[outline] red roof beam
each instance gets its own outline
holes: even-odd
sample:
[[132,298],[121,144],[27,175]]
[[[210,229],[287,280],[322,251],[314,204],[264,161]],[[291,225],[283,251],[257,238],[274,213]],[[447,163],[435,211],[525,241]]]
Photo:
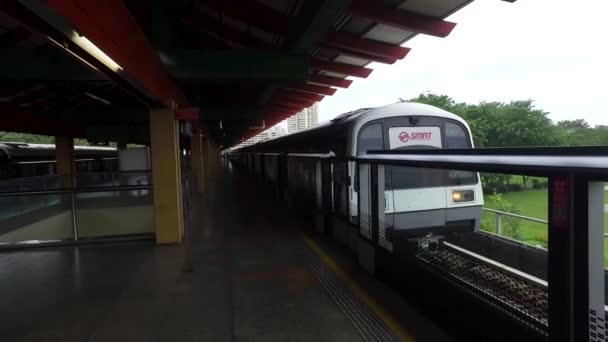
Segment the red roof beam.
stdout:
[[378,62],[389,64],[393,64],[396,60],[403,59],[411,49],[367,38],[361,38],[351,34],[347,33],[333,31],[325,34],[322,38],[320,42],[322,46],[331,50],[335,50],[342,53]]
[[290,98],[308,100],[321,101],[324,97],[324,95],[315,94],[307,92],[284,89],[283,89],[276,91],[273,95],[273,97],[280,98]]
[[367,0],[353,0],[351,7],[351,14],[357,17],[376,21],[382,24],[413,32],[420,33],[443,38],[449,35],[456,25],[456,23],[443,20],[439,18],[433,17],[399,9],[391,8],[379,5]]
[[312,82],[326,85],[331,86],[343,88],[347,88],[352,84],[352,80],[331,76],[318,74],[314,74],[309,77],[308,81]]
[[320,59],[313,58],[310,62],[310,66],[316,69],[340,74],[353,76],[363,78],[365,78],[369,76],[373,70],[369,68],[348,64],[336,62],[320,60]]
[[269,109],[274,109],[282,111],[293,111],[297,112],[300,111],[305,108],[306,107],[304,107],[300,105],[295,105],[284,103],[270,103],[272,104],[268,104],[266,108]]
[[288,88],[300,91],[305,92],[316,94],[326,95],[330,96],[334,94],[335,93],[337,89],[325,86],[316,85],[310,84],[305,84],[290,84],[285,87]]
[[130,13],[124,2],[120,0],[92,1],[62,0],[49,0],[42,2],[51,6],[54,10],[74,26],[78,33],[83,35],[124,69],[125,72],[137,82],[127,81],[144,87],[146,91],[165,104],[168,105],[174,102],[181,106],[189,106],[188,101],[177,85],[173,82],[154,48],[139,25]]
[[293,98],[289,98],[286,97],[282,98],[274,98],[271,103],[275,103],[280,104],[278,103],[284,104],[307,107],[311,106],[318,101],[312,100],[308,100]]

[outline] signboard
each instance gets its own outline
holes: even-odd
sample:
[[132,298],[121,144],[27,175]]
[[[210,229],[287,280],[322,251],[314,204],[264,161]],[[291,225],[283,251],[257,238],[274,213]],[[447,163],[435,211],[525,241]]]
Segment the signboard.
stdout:
[[568,230],[570,222],[570,205],[569,207],[570,199],[570,184],[567,177],[556,177],[550,180],[551,194],[550,202],[551,200],[551,226],[563,230]]
[[182,108],[176,109],[175,114],[175,116],[176,120],[193,121],[199,120],[200,110],[198,107],[191,107],[189,108]]
[[442,148],[440,128],[432,126],[426,127],[389,127],[389,143],[390,149],[395,149],[410,146],[426,146],[440,148]]

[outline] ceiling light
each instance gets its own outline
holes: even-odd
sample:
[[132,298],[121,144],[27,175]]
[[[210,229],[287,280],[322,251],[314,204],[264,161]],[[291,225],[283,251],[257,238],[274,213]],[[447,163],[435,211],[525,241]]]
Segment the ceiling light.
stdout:
[[89,40],[85,37],[81,35],[76,32],[72,32],[70,38],[73,42],[107,67],[116,72],[125,70],[119,65],[111,58]]

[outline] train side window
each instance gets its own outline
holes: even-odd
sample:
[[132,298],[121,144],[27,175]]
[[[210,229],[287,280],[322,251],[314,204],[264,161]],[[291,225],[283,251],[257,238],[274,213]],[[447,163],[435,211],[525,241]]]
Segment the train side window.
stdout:
[[445,133],[447,145],[447,149],[455,149],[470,148],[471,146],[467,136],[462,126],[451,122],[445,122]]
[[382,123],[375,123],[365,127],[360,131],[358,139],[357,148],[357,155],[363,154],[367,151],[372,150],[383,150],[384,148],[382,127]]

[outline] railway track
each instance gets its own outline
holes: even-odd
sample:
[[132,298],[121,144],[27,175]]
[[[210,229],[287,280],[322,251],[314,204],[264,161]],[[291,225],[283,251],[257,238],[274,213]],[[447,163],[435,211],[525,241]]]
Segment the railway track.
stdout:
[[416,256],[419,261],[434,270],[471,294],[535,331],[541,335],[546,336],[548,332],[548,299],[546,282],[461,248],[446,241],[430,247],[419,250]]

